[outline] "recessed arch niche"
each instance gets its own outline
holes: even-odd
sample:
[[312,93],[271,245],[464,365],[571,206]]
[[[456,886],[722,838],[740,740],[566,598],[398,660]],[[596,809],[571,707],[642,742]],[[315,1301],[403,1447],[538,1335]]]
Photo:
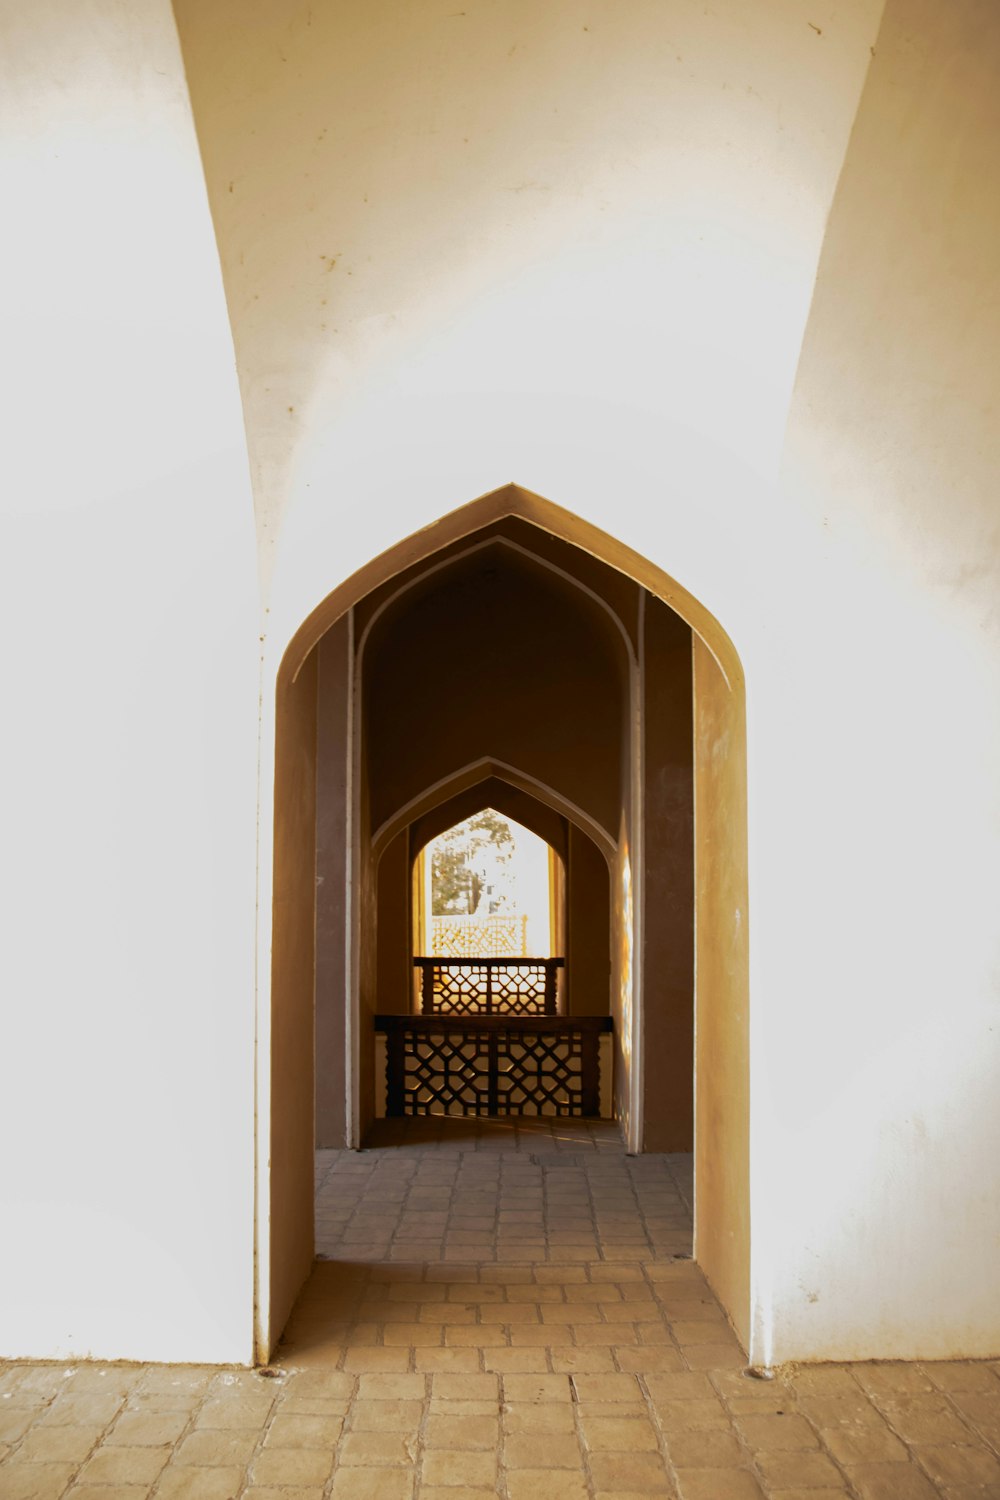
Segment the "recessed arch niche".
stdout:
[[[631,1150],[665,1148],[646,1134],[647,1103],[677,1059],[677,1037],[691,1036],[691,987],[697,1039],[694,1049],[695,1255],[746,1342],[749,1304],[745,694],[740,661],[724,630],[705,608],[657,566],[570,513],[512,484],[452,512],[366,565],[318,604],[293,637],[281,662],[276,693],[274,872],[269,1010],[270,1068],[263,1067],[259,1150],[270,1169],[260,1174],[258,1350],[265,1357],[276,1341],[312,1261],[313,1008],[325,983],[342,989],[343,1036],[339,1040],[347,1144],[356,1144],[364,1124],[362,1031],[372,964],[379,865],[399,820],[409,830],[442,806],[441,783],[455,799],[489,778],[507,781],[507,754],[484,749],[428,780],[424,768],[372,803],[364,741],[368,725],[364,657],[380,618],[407,592],[441,606],[440,584],[467,554],[516,555],[520,576],[551,577],[554,596],[586,595],[623,668],[620,805],[612,807],[605,790],[588,808],[609,854],[613,919],[611,1002],[621,1051],[616,1090]],[[585,778],[563,775],[556,755],[557,775],[522,765],[533,797],[547,785],[553,798],[574,805]],[[679,982],[688,975],[687,1031],[677,1006],[660,1003]],[[671,700],[667,683],[687,680],[686,704]],[[687,755],[688,812],[681,784]],[[330,695],[330,679],[339,677],[343,692]]]
[[[414,862],[434,837],[474,814],[490,807],[525,827],[548,845],[558,860],[556,876],[560,946],[551,950],[566,958],[566,969],[562,977],[561,999],[568,1015],[607,1015],[611,966],[611,874],[614,864],[614,846],[597,840],[580,814],[560,812],[558,799],[543,800],[545,789],[534,787],[530,791],[516,781],[507,780],[495,769],[478,782],[453,792],[447,782],[439,790],[441,800],[391,835],[381,848],[390,849],[399,840],[398,866],[390,867],[389,878],[398,889],[412,889],[410,878]],[[404,990],[406,967],[416,946],[412,930],[401,931],[398,919],[392,928],[392,958],[398,977],[394,985],[379,988],[379,1004],[392,1001]],[[381,912],[384,894],[380,879],[379,900]]]

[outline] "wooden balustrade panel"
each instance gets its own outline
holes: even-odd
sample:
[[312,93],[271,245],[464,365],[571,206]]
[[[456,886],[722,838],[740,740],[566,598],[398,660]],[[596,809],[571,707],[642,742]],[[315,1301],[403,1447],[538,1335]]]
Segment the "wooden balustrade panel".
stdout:
[[421,1009],[424,1015],[463,1015],[532,1016],[555,1015],[557,1011],[557,971],[564,966],[563,958],[526,958],[513,960],[482,957],[462,959],[443,959],[435,957],[416,957],[413,964],[420,974]]
[[533,1116],[592,1117],[600,1114],[600,1078],[599,1035],[613,1026],[609,1017],[550,1020],[546,1018],[452,1017],[376,1016],[376,1028],[387,1033],[387,1116],[434,1114],[492,1117]]

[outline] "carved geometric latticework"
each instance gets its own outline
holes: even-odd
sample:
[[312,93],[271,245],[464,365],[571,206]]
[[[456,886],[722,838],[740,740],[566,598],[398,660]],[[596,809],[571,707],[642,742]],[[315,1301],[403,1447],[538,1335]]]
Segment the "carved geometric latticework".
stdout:
[[507,916],[494,914],[484,917],[473,915],[436,915],[431,917],[431,951],[434,956],[461,958],[472,957],[524,957],[528,919],[526,915]]
[[502,1115],[537,1115],[578,1116],[582,1114],[583,1056],[583,1042],[580,1033],[563,1035],[504,1032],[498,1036],[498,1081],[497,1114]]
[[377,1016],[376,1026],[387,1033],[387,1114],[391,1116],[433,1114],[475,1116],[593,1116],[599,1113],[599,1036],[611,1026],[610,1018],[580,1018],[573,1020],[474,1018],[431,1019],[426,1017]]
[[421,957],[413,961],[421,976],[421,1010],[424,1015],[488,1015],[531,1016],[554,1015],[557,1009],[557,971],[563,964],[562,958],[508,960],[485,958],[455,960]]
[[403,1066],[404,1114],[421,1114],[482,1115],[489,1114],[489,1039],[482,1033],[443,1033],[408,1037],[404,1044]]

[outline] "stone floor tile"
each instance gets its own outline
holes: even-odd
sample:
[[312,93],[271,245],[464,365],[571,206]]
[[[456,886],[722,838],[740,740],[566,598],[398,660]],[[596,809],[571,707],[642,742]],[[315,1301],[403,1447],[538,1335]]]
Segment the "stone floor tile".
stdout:
[[628,1347],[616,1346],[615,1352],[618,1363],[623,1371],[647,1375],[680,1372],[684,1367],[684,1361],[674,1348]]
[[[640,1342],[639,1332],[634,1324],[611,1324],[602,1321],[583,1325],[571,1324],[567,1331],[578,1346],[604,1348],[637,1346]],[[552,1342],[550,1333],[548,1342]]]
[[939,1493],[937,1489],[915,1463],[899,1464],[854,1466],[846,1471],[851,1483],[861,1500],[935,1500]]
[[664,1431],[668,1436],[672,1430],[717,1429],[729,1429],[730,1419],[721,1402],[712,1393],[708,1399],[667,1400],[652,1398],[654,1411]]
[[156,1479],[170,1457],[170,1447],[155,1448],[147,1447],[121,1447],[113,1448],[102,1445],[84,1465],[78,1476],[79,1483],[97,1485],[150,1484]]
[[[244,1492],[241,1500],[323,1500],[323,1486],[263,1486],[253,1483]],[[94,1500],[100,1500],[99,1496]]]
[[8,1445],[19,1440],[34,1420],[36,1414],[34,1408],[11,1408],[0,1408],[0,1442]]
[[1000,1448],[1000,1395],[973,1393],[954,1391],[951,1396],[951,1402],[964,1419],[968,1423],[989,1442],[996,1448]]
[[380,1373],[405,1373],[409,1368],[410,1362],[409,1349],[396,1349],[377,1346],[351,1346],[345,1353],[343,1363],[344,1372],[361,1374]]
[[[53,1402],[38,1418],[40,1425],[106,1426],[122,1407],[125,1398],[119,1392],[97,1393],[74,1393],[71,1385],[68,1390],[59,1394]],[[2,1431],[2,1412],[0,1412],[0,1431]]]
[[253,1460],[250,1467],[253,1483],[262,1486],[322,1486],[329,1479],[334,1463],[334,1450],[274,1448],[262,1450]]
[[642,1397],[642,1389],[634,1373],[620,1372],[608,1375],[574,1375],[572,1383],[578,1401],[633,1402]]
[[145,1366],[106,1366],[97,1364],[83,1363],[74,1368],[71,1385],[73,1393],[104,1394],[112,1392],[125,1396],[131,1392],[142,1378]]
[[499,1403],[497,1399],[468,1401],[454,1400],[432,1396],[430,1403],[430,1414],[436,1416],[469,1417],[496,1417]]
[[496,1500],[496,1485],[484,1486],[440,1486],[421,1482],[419,1489],[419,1500]]
[[[789,1488],[813,1489],[827,1487],[836,1488],[843,1483],[842,1475],[828,1455],[816,1449],[812,1450],[784,1450],[759,1452],[754,1455],[755,1465],[769,1492]],[[893,1470],[897,1465],[887,1465]]]
[[611,1418],[622,1421],[633,1418],[650,1421],[650,1410],[644,1401],[638,1399],[634,1402],[600,1402],[590,1401],[577,1403],[573,1410],[582,1423],[595,1418]]
[[67,1486],[77,1466],[75,1463],[44,1462],[17,1465],[7,1462],[0,1472],[3,1500],[59,1500]]
[[967,1444],[973,1439],[968,1427],[963,1423],[947,1400],[936,1394],[918,1396],[882,1403],[882,1410],[894,1432],[909,1445],[928,1445]]
[[961,1484],[976,1484],[984,1487],[988,1486],[1000,1494],[1000,1462],[995,1455],[980,1447],[936,1446],[922,1447],[913,1448],[914,1456],[938,1487],[955,1486]]
[[65,1500],[146,1500],[152,1486],[146,1483],[137,1483],[105,1485],[91,1485],[84,1482],[77,1481],[66,1491]]
[[850,1394],[822,1396],[805,1392],[798,1395],[798,1404],[801,1411],[817,1428],[851,1427],[862,1425],[883,1426],[885,1420],[883,1415],[856,1386]]
[[987,1361],[950,1362],[942,1361],[923,1365],[924,1372],[933,1385],[943,1390],[963,1392],[978,1392],[1000,1395],[1000,1383],[995,1370]]
[[[756,1378],[744,1369],[737,1371],[723,1367],[711,1372],[711,1383],[727,1403],[742,1400],[759,1402],[762,1410],[773,1407],[777,1399],[782,1398],[789,1392],[789,1388],[783,1380],[775,1379],[764,1380]],[[851,1386],[855,1394],[860,1394],[856,1385]]]
[[675,1430],[666,1434],[667,1449],[672,1463],[679,1469],[717,1469],[746,1466],[747,1460],[745,1453],[733,1433],[712,1428],[696,1430]]
[[428,1448],[437,1448],[458,1450],[487,1449],[495,1450],[499,1443],[500,1427],[498,1416],[442,1416],[433,1414],[428,1417],[425,1430],[425,1440]]
[[754,1450],[767,1450],[810,1449],[818,1446],[818,1439],[812,1426],[801,1416],[775,1413],[763,1415],[738,1415],[735,1420],[735,1425],[749,1447]]
[[644,1383],[654,1403],[711,1399],[718,1404],[714,1387],[705,1373],[681,1372],[677,1373],[657,1374],[646,1375]]
[[660,1454],[638,1453],[603,1452],[592,1454],[590,1458],[590,1470],[596,1489],[610,1491],[635,1491],[645,1494],[670,1494],[672,1487],[664,1462]]
[[502,1420],[505,1433],[555,1433],[566,1434],[575,1432],[575,1419],[574,1408],[571,1403],[551,1402],[519,1402],[511,1404],[504,1409]]
[[688,1346],[684,1351],[684,1359],[688,1367],[693,1370],[733,1371],[742,1369],[746,1363],[746,1358],[742,1350],[735,1344],[710,1344]]
[[[511,1345],[515,1347],[549,1347],[552,1342],[552,1330],[541,1325],[515,1324],[507,1327],[508,1335]],[[480,1339],[485,1330],[479,1329]],[[561,1338],[566,1333],[562,1330]]]
[[509,1500],[557,1500],[588,1500],[588,1487],[582,1472],[562,1471],[550,1469],[523,1469],[507,1473],[507,1489]]
[[383,1343],[386,1348],[402,1348],[418,1350],[442,1347],[444,1324],[389,1324],[385,1325],[383,1332]]
[[575,1435],[518,1431],[506,1436],[503,1447],[503,1459],[507,1469],[567,1469],[576,1470],[581,1467],[582,1461],[579,1443]]
[[570,1346],[557,1346],[548,1350],[553,1371],[570,1374],[577,1373],[612,1373],[616,1370],[612,1349],[593,1346],[578,1348]]
[[886,1362],[857,1365],[854,1371],[855,1377],[864,1389],[874,1397],[905,1393],[914,1394],[932,1392],[935,1388],[921,1365],[901,1362]]
[[286,1395],[301,1398],[334,1399],[351,1396],[355,1388],[356,1382],[352,1375],[332,1370],[312,1370],[294,1373],[289,1376],[285,1389]]
[[95,1446],[101,1434],[101,1428],[93,1426],[85,1427],[57,1426],[52,1428],[36,1427],[28,1431],[6,1465],[57,1462],[80,1463]]
[[462,1372],[473,1373],[478,1372],[480,1364],[479,1351],[475,1348],[458,1348],[450,1346],[439,1348],[421,1348],[414,1351],[414,1363],[416,1371],[429,1373],[446,1372]]
[[[569,1379],[564,1375],[505,1374],[503,1378],[503,1391],[505,1402],[512,1403],[520,1401],[533,1402],[558,1401],[571,1401],[573,1394]],[[579,1380],[576,1387],[579,1391]]]
[[178,1467],[170,1466],[163,1473],[158,1483],[156,1492],[157,1500],[236,1500],[244,1484],[245,1472],[244,1467]]
[[596,1452],[611,1451],[652,1451],[658,1449],[658,1437],[649,1421],[644,1418],[622,1417],[624,1418],[588,1416],[581,1419],[581,1429],[588,1448]]
[[833,1488],[825,1486],[818,1489],[814,1487],[772,1490],[768,1492],[768,1500],[854,1500],[847,1488],[841,1485]]
[[503,1375],[510,1374],[529,1374],[544,1373],[548,1371],[548,1354],[545,1349],[533,1348],[514,1348],[487,1346],[482,1349],[483,1361],[486,1369]]
[[423,1403],[419,1401],[375,1400],[359,1398],[352,1408],[350,1418],[352,1432],[394,1432],[414,1430],[419,1426],[423,1410]]
[[412,1465],[417,1449],[417,1429],[400,1432],[350,1432],[343,1437],[336,1451],[338,1468],[353,1467],[372,1468],[378,1466],[395,1467]]
[[45,1404],[59,1394],[70,1389],[70,1383],[77,1372],[62,1365],[16,1365],[9,1373],[10,1383],[4,1392],[4,1402],[16,1406],[28,1406]]
[[265,1439],[265,1446],[271,1448],[332,1449],[339,1439],[343,1428],[343,1420],[339,1417],[288,1414],[280,1410],[269,1425]]
[[427,1451],[423,1459],[421,1494],[425,1492],[425,1486],[451,1486],[482,1487],[495,1492],[497,1457],[494,1451],[486,1452],[439,1449]]
[[414,1489],[414,1478],[412,1472],[390,1471],[383,1468],[350,1468],[336,1472],[330,1491],[333,1500],[411,1500]]
[[[744,1469],[686,1469],[678,1473],[678,1484],[682,1500],[765,1500],[762,1490],[754,1477]],[[818,1500],[814,1494],[809,1500]]]
[[823,1429],[820,1435],[823,1442],[836,1461],[844,1467],[872,1463],[905,1462],[910,1458],[905,1447],[886,1426],[862,1425],[851,1428],[845,1426]]
[[139,1412],[125,1411],[118,1418],[104,1439],[105,1444],[110,1446],[155,1447],[174,1444],[188,1424],[191,1415],[186,1410],[179,1412]]
[[180,1466],[229,1466],[247,1463],[256,1446],[258,1435],[255,1431],[207,1430],[190,1433],[180,1442],[173,1455],[173,1464]]

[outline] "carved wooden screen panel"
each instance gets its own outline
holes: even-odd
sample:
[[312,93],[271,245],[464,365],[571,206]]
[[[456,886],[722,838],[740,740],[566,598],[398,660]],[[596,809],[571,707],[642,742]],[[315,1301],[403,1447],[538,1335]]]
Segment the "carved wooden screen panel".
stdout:
[[498,1018],[436,1019],[378,1015],[375,1026],[387,1034],[387,1115],[392,1116],[432,1114],[474,1116],[533,1116],[578,1117],[598,1115],[600,1087],[599,1035],[611,1027],[610,1018],[581,1018],[575,1021],[549,1021],[536,1018],[519,1018],[507,1023]]
[[597,1112],[596,1102],[588,1108],[585,1096],[585,1054],[587,1042],[579,1031],[563,1034],[505,1031],[497,1036],[497,1090],[494,1113],[501,1116],[522,1115],[549,1115],[571,1117]]
[[423,1015],[477,1015],[541,1016],[557,1014],[557,971],[564,963],[562,958],[506,960],[485,958],[458,960],[418,957],[413,961],[421,976],[421,1007]]
[[405,1114],[489,1115],[490,1111],[489,1084],[490,1059],[489,1052],[490,1038],[481,1032],[441,1032],[436,1034],[410,1035],[403,1044],[402,1081]]

